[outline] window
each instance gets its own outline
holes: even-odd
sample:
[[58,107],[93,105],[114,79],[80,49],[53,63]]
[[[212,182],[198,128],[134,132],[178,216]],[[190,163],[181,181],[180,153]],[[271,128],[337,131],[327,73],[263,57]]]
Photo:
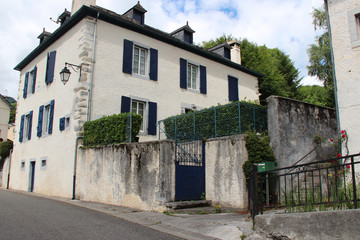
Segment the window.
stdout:
[[141,126],[141,130],[140,130],[143,134],[156,135],[156,130],[157,130],[156,126],[157,120],[157,103],[146,100],[148,99],[144,99],[137,97],[130,97],[122,96],[121,109],[121,113],[127,113],[131,112],[136,113],[142,116],[143,118],[143,122]]
[[359,7],[352,10],[348,11],[348,17],[350,34],[352,47],[356,47],[360,46],[360,7]]
[[206,67],[188,61],[184,59],[180,58],[180,87],[184,89],[190,89],[205,94],[207,93],[207,84]]
[[238,78],[232,76],[228,76],[228,91],[229,101],[239,101],[238,86]]
[[20,128],[19,133],[19,142],[23,142],[23,140],[29,140],[31,139],[32,121],[33,111],[30,111],[30,112],[26,114],[21,116]]
[[143,122],[141,124],[140,131],[143,132],[144,132],[144,120],[145,118],[144,113],[146,104],[145,102],[135,101],[137,100],[132,100],[132,105],[131,112],[134,113],[141,115],[143,119]]
[[143,77],[148,78],[155,81],[157,80],[158,70],[158,50],[144,46],[139,43],[135,43],[131,41],[124,39],[123,65],[123,72],[125,73],[132,74]]
[[31,71],[26,73],[25,76],[24,85],[23,94],[23,98],[27,98],[27,96],[33,94],[35,91],[36,75],[37,71],[37,67],[35,66]]
[[21,161],[21,165],[20,168],[21,166],[21,171],[24,171],[25,169],[25,160],[23,160]]
[[138,74],[144,76],[146,75],[147,69],[148,50],[140,47],[138,46],[134,46],[133,69],[133,73]]
[[51,51],[53,52],[48,53],[47,58],[47,65],[46,70],[45,83],[48,84],[52,82],[54,77],[55,60],[56,56],[56,51]]
[[38,137],[45,136],[52,133],[53,122],[54,110],[54,101],[53,99],[50,103],[43,105],[39,107],[39,113],[38,120],[37,135]]
[[42,157],[40,160],[41,163],[40,168],[40,169],[45,170],[47,167],[47,157]]
[[200,85],[196,82],[198,82],[198,67],[192,64],[188,63],[187,68],[187,88],[190,89],[198,90],[198,85]]
[[59,130],[61,131],[70,129],[70,114],[62,118],[60,118],[59,123]]

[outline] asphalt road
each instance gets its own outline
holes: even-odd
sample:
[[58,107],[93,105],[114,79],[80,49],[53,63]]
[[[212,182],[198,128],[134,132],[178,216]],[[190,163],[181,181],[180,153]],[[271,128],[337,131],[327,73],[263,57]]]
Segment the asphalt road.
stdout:
[[92,210],[53,200],[2,190],[0,190],[0,239],[34,239],[38,240],[43,239],[84,239],[88,240],[95,239],[153,239],[159,240],[164,239],[180,239],[173,236],[165,234],[137,224]]

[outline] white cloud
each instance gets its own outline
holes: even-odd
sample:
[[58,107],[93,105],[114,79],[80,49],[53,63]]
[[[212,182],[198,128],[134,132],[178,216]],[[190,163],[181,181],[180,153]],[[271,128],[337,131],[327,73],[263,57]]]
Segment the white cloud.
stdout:
[[[189,21],[189,25],[196,31],[193,39],[197,43],[218,37],[224,33],[231,34],[235,37],[245,38],[260,45],[266,45],[271,48],[277,47],[289,55],[301,72],[300,77],[304,77],[303,84],[316,84],[315,78],[307,76],[306,67],[308,60],[306,50],[310,44],[314,42],[315,33],[312,24],[311,12],[313,7],[319,7],[323,4],[323,0],[238,0],[142,0],[141,5],[148,11],[145,18],[146,24],[164,31],[170,32],[184,25]],[[38,42],[37,36],[41,33],[43,26],[48,31],[53,31],[59,26],[49,20],[51,16],[54,20],[63,12],[64,8],[71,9],[72,1],[53,1],[39,0],[35,1],[17,0],[15,1],[4,1],[0,10],[0,30],[1,34],[0,57],[0,93],[16,97],[18,89],[19,73],[12,69],[37,46]],[[137,0],[122,1],[110,0],[98,0],[97,5],[107,8],[118,13],[122,14],[136,4]]]

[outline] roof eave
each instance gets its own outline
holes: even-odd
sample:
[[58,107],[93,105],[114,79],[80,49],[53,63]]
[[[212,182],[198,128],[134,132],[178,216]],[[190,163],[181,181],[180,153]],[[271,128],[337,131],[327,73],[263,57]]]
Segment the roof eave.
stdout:
[[20,71],[36,57],[69,30],[84,18],[87,16],[94,17],[99,17],[99,19],[118,26],[123,27],[128,29],[153,38],[180,48],[228,66],[244,72],[256,77],[262,77],[264,75],[229,60],[221,57],[216,54],[203,49],[194,45],[186,43],[167,34],[159,31],[155,31],[145,25],[141,25],[110,14],[94,8],[90,7],[84,5],[60,27],[49,37],[37,47],[13,69]]

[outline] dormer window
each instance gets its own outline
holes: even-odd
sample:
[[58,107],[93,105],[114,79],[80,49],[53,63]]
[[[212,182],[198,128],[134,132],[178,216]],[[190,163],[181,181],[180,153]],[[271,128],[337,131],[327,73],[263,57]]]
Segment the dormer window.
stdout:
[[122,15],[129,18],[133,20],[142,25],[144,25],[145,19],[145,13],[147,12],[140,4],[140,2],[139,1],[136,5],[125,13]]
[[193,44],[193,33],[195,33],[195,31],[190,28],[187,21],[186,25],[178,29],[171,33],[170,34],[170,35],[187,43],[192,44]]
[[221,44],[210,49],[208,50],[210,51],[220,55],[225,58],[231,60],[231,49],[230,44],[229,46],[226,42],[222,44]]
[[64,12],[59,16],[57,22],[60,22],[61,26],[70,18],[71,13],[65,8]]
[[43,32],[37,37],[40,41],[39,44],[40,44],[44,41],[49,37],[51,36],[51,33],[46,31],[45,32],[45,28],[43,28]]

